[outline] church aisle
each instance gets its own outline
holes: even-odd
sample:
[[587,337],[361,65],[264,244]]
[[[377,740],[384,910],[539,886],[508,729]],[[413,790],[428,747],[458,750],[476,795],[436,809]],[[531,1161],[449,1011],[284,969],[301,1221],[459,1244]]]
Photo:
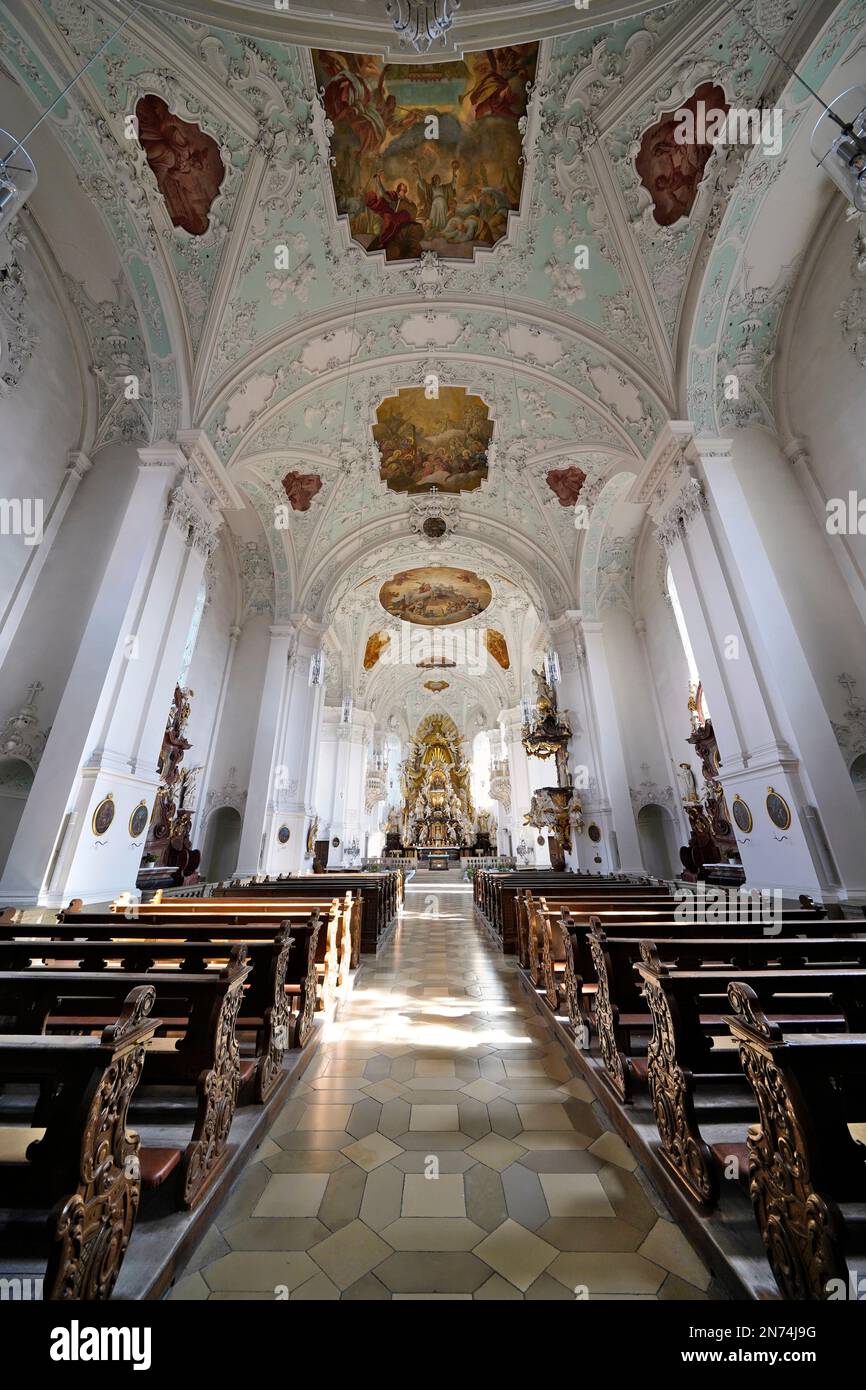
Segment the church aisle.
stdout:
[[536,1011],[519,983],[515,965],[498,954],[473,916],[471,886],[450,873],[424,872],[407,886],[405,911],[392,939],[377,959],[366,961],[354,991],[264,1143],[169,1297],[187,1299],[385,1299],[389,1298],[570,1299],[584,1285],[590,1297],[703,1298],[711,1277],[637,1174],[629,1150],[605,1126],[548,1022]]

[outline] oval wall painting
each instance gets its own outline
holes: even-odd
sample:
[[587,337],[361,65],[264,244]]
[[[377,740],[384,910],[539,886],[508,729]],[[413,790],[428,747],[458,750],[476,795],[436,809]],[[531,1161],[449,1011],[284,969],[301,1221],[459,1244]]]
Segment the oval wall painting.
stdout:
[[476,617],[488,607],[493,597],[491,588],[487,581],[470,570],[433,566],[400,571],[383,584],[379,593],[379,602],[390,615],[414,624],[430,626],[447,626]]

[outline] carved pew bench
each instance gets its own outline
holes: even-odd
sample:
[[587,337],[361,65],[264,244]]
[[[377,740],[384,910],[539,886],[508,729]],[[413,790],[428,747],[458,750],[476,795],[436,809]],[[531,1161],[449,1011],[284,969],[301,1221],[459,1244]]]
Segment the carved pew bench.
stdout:
[[[643,983],[636,970],[645,938],[632,936],[623,924],[610,924],[603,930],[595,923],[587,937],[598,985],[592,1022],[606,1070],[605,1078],[621,1102],[631,1100],[635,1088],[647,1086],[647,1043],[653,1020],[643,993]],[[781,929],[777,937],[751,936],[752,924],[729,925],[722,937],[715,926],[688,925],[690,935],[671,934],[666,940],[654,935],[658,956],[674,969],[699,969],[716,966],[737,969],[839,965],[866,966],[866,937],[798,935],[807,924],[797,918],[777,923]],[[701,1026],[709,1036],[726,1036],[726,1017],[701,1014]]]
[[744,1106],[742,1075],[734,1048],[722,1046],[722,1029],[733,1009],[726,991],[734,979],[753,988],[767,1017],[791,1032],[865,1031],[866,1027],[866,968],[842,966],[775,967],[749,968],[708,965],[701,969],[679,970],[662,962],[655,944],[643,941],[639,966],[654,1028],[647,1052],[647,1083],[659,1133],[659,1157],[696,1202],[709,1207],[717,1201],[723,1164],[737,1152],[731,1146],[744,1141],[746,1125],[754,1115],[751,1095]]
[[347,914],[357,909],[357,904],[328,903],[329,912],[326,918],[315,903],[243,904],[221,905],[210,900],[198,901],[172,899],[171,903],[138,905],[118,902],[112,912],[98,913],[67,910],[58,915],[57,934],[78,935],[86,921],[88,933],[99,927],[113,935],[127,937],[165,931],[166,937],[242,941],[251,933],[277,929],[282,922],[289,922],[295,942],[287,966],[287,981],[293,1000],[294,1031],[291,1045],[301,1047],[309,1035],[316,1009],[329,1010],[348,980],[350,925]]
[[[319,978],[319,1007],[328,1011],[347,990],[351,969],[358,964],[360,953],[360,900],[347,893],[343,899],[317,900],[249,899],[187,899],[176,897],[159,903],[131,904],[119,900],[113,905],[112,912],[142,923],[150,920],[154,924],[181,923],[189,919],[215,926],[223,921],[260,927],[268,922],[291,921],[293,925],[320,911],[325,920],[317,939],[316,965]],[[75,917],[70,914],[63,914],[63,922],[74,923]]]
[[642,916],[647,920],[667,920],[672,917],[675,907],[669,894],[661,890],[624,895],[613,891],[605,895],[541,896],[537,900],[527,892],[526,913],[529,926],[527,941],[528,968],[534,983],[543,990],[550,1008],[557,1009],[565,1002],[565,979],[568,957],[567,933],[561,914],[566,913],[574,920],[588,923],[592,915],[599,913],[612,919],[622,914],[625,920]]
[[[176,1032],[179,1036],[154,1039],[146,1053],[143,1085],[136,1098],[135,1112],[169,1116],[170,1142],[144,1143],[140,1154],[142,1182],[151,1191],[164,1187],[172,1200],[188,1210],[199,1202],[229,1155],[228,1139],[242,1078],[242,1065],[234,1029],[250,967],[243,946],[234,946],[228,968],[201,974],[149,972],[142,979],[155,990],[155,1008],[161,1018],[160,1033]],[[131,976],[124,971],[42,970],[0,973],[0,1030],[5,1033],[90,1033],[102,1027],[128,994]],[[184,1144],[176,1135],[188,1132],[192,1107],[192,1133]],[[181,1087],[181,1103],[165,1089]],[[144,1089],[157,1088],[145,1098]]]
[[145,1051],[161,1021],[151,1015],[156,993],[151,986],[136,986],[125,996],[118,1015],[96,1038],[7,1033],[0,1036],[0,1084],[33,1093],[29,1126],[21,1126],[22,1113],[0,1114],[0,1203],[0,1273],[5,1278],[37,1277],[45,1299],[105,1300],[111,1297],[140,1207],[139,1135],[127,1128],[128,1108],[144,1066]]
[[866,1268],[866,1146],[852,1137],[851,1125],[862,1127],[866,1114],[866,1033],[838,1035],[812,1034],[789,1036],[763,1012],[756,991],[740,980],[727,987],[733,1013],[728,1024],[758,1108],[758,1122],[747,1131],[748,1184],[756,1219],[776,1281],[784,1297],[799,1300],[862,1298],[857,1274]]
[[[174,943],[152,936],[132,941],[110,941],[102,930],[97,928],[97,939],[56,942],[0,939],[0,970],[19,971],[66,967],[87,971],[120,970],[144,976],[153,971],[177,970],[182,973],[200,973],[228,966],[232,944],[242,944],[252,965],[236,1027],[237,1036],[250,1035],[252,1058],[241,1055],[241,1099],[264,1104],[280,1080],[284,1055],[292,1044],[296,1021],[292,1017],[292,994],[286,989],[288,967],[296,942],[285,923],[272,936],[268,931],[264,938],[251,938],[250,929],[244,929],[242,939],[229,943],[199,941]],[[241,1044],[242,1055],[249,1045]]]
[[[723,925],[683,922],[677,919],[675,904],[669,902],[667,906],[606,905],[591,912],[572,913],[570,907],[563,907],[556,922],[556,930],[565,958],[557,981],[558,1003],[567,1012],[573,1031],[582,1033],[594,1023],[588,1011],[599,984],[595,959],[588,940],[593,925],[611,935],[640,937],[715,936],[722,933],[739,937],[761,934],[761,924],[742,920],[732,921]],[[823,909],[812,904],[807,908],[787,909],[785,915],[772,926],[776,936],[804,934],[818,936],[839,934],[839,924],[831,922],[823,915]]]

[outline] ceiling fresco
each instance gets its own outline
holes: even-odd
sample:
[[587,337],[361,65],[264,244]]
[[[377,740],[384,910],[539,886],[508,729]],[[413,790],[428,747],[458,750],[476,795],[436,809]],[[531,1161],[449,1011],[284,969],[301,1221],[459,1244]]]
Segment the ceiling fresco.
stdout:
[[[117,249],[118,293],[101,302],[58,246],[59,268],[92,356],[96,416],[87,448],[153,442],[199,428],[260,527],[237,547],[246,585],[282,622],[299,613],[324,624],[346,610],[345,669],[371,689],[385,674],[367,641],[410,611],[431,625],[483,614],[502,636],[510,670],[494,651],[487,669],[509,697],[528,612],[543,620],[581,606],[585,585],[594,604],[627,595],[630,555],[608,535],[617,478],[637,476],[667,419],[689,417],[715,433],[718,377],[758,355],[763,367],[737,417],[767,419],[772,403],[772,347],[793,275],[790,268],[772,284],[752,284],[743,266],[749,231],[786,165],[735,149],[717,149],[693,167],[675,169],[663,118],[724,73],[725,100],[747,107],[776,99],[787,80],[722,0],[681,0],[653,9],[618,3],[615,23],[600,0],[586,14],[567,6],[541,42],[454,52],[416,63],[341,51],[325,34],[309,47],[282,41],[269,6],[223,6],[223,14],[249,15],[249,31],[219,28],[210,2],[143,7],[117,42],[94,58],[118,20],[111,0],[44,0],[0,9],[0,64],[40,113],[91,57],[90,69],[42,127],[66,154],[79,192],[99,213]],[[823,0],[740,0],[741,6],[819,87],[865,31],[866,2],[846,0],[823,35]],[[122,383],[131,371],[141,380],[140,400],[125,401]],[[786,91],[793,115],[784,150],[806,117]],[[593,520],[589,534],[574,526],[578,500]],[[495,22],[466,0],[480,35]],[[129,113],[139,111],[139,140],[124,134]],[[414,664],[412,698],[430,699]],[[459,680],[440,700],[469,700]],[[429,576],[414,585],[396,578],[411,569]],[[428,115],[438,118],[438,138],[424,138]],[[430,377],[438,383],[439,400],[423,396]],[[479,573],[504,576],[492,593]],[[388,218],[408,214],[389,238]]]
[[392,616],[420,626],[447,626],[462,622],[477,616],[489,607],[493,595],[489,584],[472,571],[433,566],[416,568],[399,572],[386,582],[379,591],[379,603]]
[[488,475],[488,449],[493,432],[488,408],[478,396],[469,394],[461,387],[437,387],[435,396],[429,395],[429,388],[419,387],[400,391],[397,396],[386,399],[377,409],[372,433],[381,455],[380,477],[393,492],[417,493],[434,488],[450,493],[475,490]]
[[384,252],[386,261],[417,260],[423,252],[471,259],[477,247],[492,247],[507,233],[508,215],[519,207],[523,176],[520,122],[526,113],[527,90],[536,75],[537,43],[467,54],[463,61],[388,64],[376,56],[318,50],[311,57],[326,116],[334,129],[331,139],[333,190],[338,213],[348,218],[352,237],[367,253]]

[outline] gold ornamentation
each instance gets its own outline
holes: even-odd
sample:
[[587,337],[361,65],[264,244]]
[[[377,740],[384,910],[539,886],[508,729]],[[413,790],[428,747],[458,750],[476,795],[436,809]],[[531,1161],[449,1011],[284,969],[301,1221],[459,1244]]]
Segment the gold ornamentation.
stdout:
[[778,1027],[771,1025],[760,1010],[755,992],[743,983],[732,983],[727,992],[736,1014],[730,1028],[737,1041],[741,1064],[757,1101],[760,1120],[748,1130],[750,1196],[771,1268],[784,1298],[798,1301],[827,1299],[829,1281],[838,1279],[848,1286],[842,1218],[837,1206],[816,1191],[814,1154],[817,1140],[800,1096],[797,1082],[784,1065],[785,1044]]

